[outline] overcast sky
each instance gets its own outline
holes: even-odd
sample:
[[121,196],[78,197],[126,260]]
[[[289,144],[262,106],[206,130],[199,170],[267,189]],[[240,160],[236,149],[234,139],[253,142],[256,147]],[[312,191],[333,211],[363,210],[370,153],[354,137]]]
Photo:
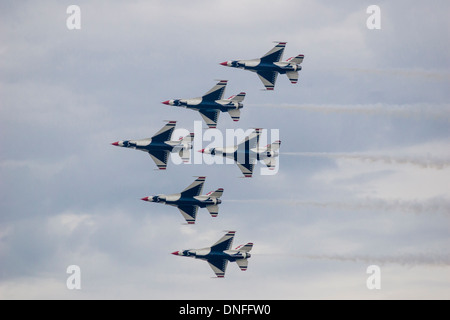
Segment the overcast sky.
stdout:
[[[450,78],[449,1],[391,1],[224,1],[3,1],[0,6],[0,299],[385,299],[450,299]],[[164,125],[164,120],[177,120],[177,128],[194,129],[194,121],[202,120],[198,113],[161,104],[166,99],[200,97],[220,79],[228,80],[225,97],[245,90],[247,94],[239,123],[233,122],[228,114],[221,114],[217,130],[255,128],[278,129],[282,143],[278,174],[271,176],[259,175],[260,163],[253,178],[243,180],[236,165],[176,165],[169,160],[168,170],[160,172],[146,153],[110,146],[115,140],[149,138]],[[284,75],[279,75],[274,92],[262,91],[263,85],[255,74],[218,65],[225,60],[258,58],[274,46],[273,41],[287,41],[284,58],[305,54],[298,84],[292,85]],[[212,219],[206,209],[199,209],[196,225],[187,225],[176,208],[140,201],[146,195],[180,192],[199,175],[206,176],[204,193],[221,187],[225,189],[218,217]],[[236,230],[234,247],[249,242],[255,243],[247,272],[241,272],[235,263],[229,263],[225,279],[210,279],[214,274],[206,262],[169,255],[176,250],[210,246],[228,230]],[[81,30],[68,30],[66,8],[73,3],[81,8]],[[381,8],[381,30],[368,30],[366,8],[373,3]],[[69,290],[66,285],[68,265],[80,266],[82,290]],[[381,290],[369,290],[366,285],[369,265],[381,267]]]

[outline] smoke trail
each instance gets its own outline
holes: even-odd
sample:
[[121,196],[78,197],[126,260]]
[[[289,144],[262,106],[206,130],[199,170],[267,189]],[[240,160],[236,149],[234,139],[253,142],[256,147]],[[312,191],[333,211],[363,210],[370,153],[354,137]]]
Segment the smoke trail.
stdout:
[[323,157],[335,159],[345,159],[358,160],[366,162],[383,162],[389,164],[408,164],[424,168],[443,169],[450,166],[450,160],[439,159],[412,157],[398,157],[379,155],[362,154],[350,153],[336,153],[314,152],[283,152],[280,154],[287,155],[291,155],[309,157]]
[[372,74],[392,76],[401,76],[409,78],[415,78],[419,77],[422,79],[427,79],[441,81],[450,81],[450,74],[447,72],[429,71],[425,70],[411,69],[405,70],[407,69],[381,69],[359,68],[342,68],[347,71],[363,73],[368,74]]
[[389,264],[399,264],[403,266],[417,266],[421,265],[434,266],[450,266],[450,254],[421,253],[419,254],[410,254],[388,255],[375,256],[365,255],[336,255],[338,254],[330,255],[303,255],[302,257],[306,259],[317,260],[329,260],[345,262],[350,262],[372,264],[378,264],[382,265]]
[[337,105],[305,104],[296,105],[288,104],[281,104],[277,105],[271,104],[263,104],[253,105],[256,107],[269,107],[293,109],[314,112],[319,112],[327,114],[331,113],[348,114],[375,115],[379,115],[401,117],[408,118],[413,117],[418,119],[429,118],[446,121],[450,122],[450,104],[401,104],[386,104],[378,103],[376,104]]
[[433,199],[419,201],[405,200],[366,199],[355,201],[342,202],[336,201],[306,201],[290,199],[255,199],[233,200],[227,200],[227,202],[242,202],[240,203],[252,202],[265,203],[277,205],[283,204],[291,206],[305,206],[325,208],[353,211],[358,210],[366,210],[388,212],[395,212],[419,214],[437,214],[450,215],[450,201],[443,198],[431,198]]
[[431,266],[450,266],[450,254],[446,253],[443,254],[431,253],[401,254],[395,255],[381,255],[377,256],[369,255],[350,255],[328,254],[307,254],[285,253],[252,253],[252,256],[284,257],[311,260],[327,260],[343,262],[347,262],[371,264],[385,265],[388,264],[398,264],[402,266],[418,266],[422,265]]

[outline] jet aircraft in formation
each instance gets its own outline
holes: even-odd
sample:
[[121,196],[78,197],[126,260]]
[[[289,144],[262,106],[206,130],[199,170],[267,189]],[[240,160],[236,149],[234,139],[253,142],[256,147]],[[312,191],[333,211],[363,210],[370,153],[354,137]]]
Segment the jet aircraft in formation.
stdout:
[[235,234],[235,231],[228,231],[225,235],[210,247],[198,249],[192,249],[176,251],[171,254],[179,256],[191,257],[207,261],[210,266],[218,278],[223,278],[225,274],[228,262],[236,262],[239,267],[242,271],[246,271],[248,266],[248,260],[251,256],[250,251],[253,247],[253,243],[249,243],[239,246],[235,249],[230,249],[232,245]]
[[211,148],[199,150],[199,152],[216,156],[221,156],[233,159],[245,177],[252,177],[253,171],[256,161],[262,160],[269,169],[273,170],[276,165],[276,158],[279,154],[278,151],[280,147],[281,141],[278,140],[264,147],[259,147],[259,140],[262,129],[256,128],[252,133],[245,138],[242,142],[237,145],[223,148]]
[[285,61],[281,61],[285,47],[286,42],[278,42],[277,45],[260,58],[248,60],[231,60],[220,63],[221,65],[235,68],[239,68],[257,73],[263,84],[267,90],[274,90],[275,84],[278,74],[286,74],[290,81],[294,84],[298,82],[298,73],[302,68],[300,65],[304,59],[304,55],[300,54],[295,57],[291,57]]
[[199,207],[203,208],[207,208],[212,217],[217,217],[219,208],[218,205],[222,202],[220,198],[222,195],[224,190],[223,188],[219,188],[213,192],[210,192],[205,195],[200,195],[202,191],[205,177],[198,177],[195,181],[180,193],[166,195],[162,194],[142,198],[141,200],[169,205],[177,207],[185,219],[188,224],[194,224],[196,220],[196,215]]
[[166,125],[157,132],[153,137],[137,140],[123,140],[112,143],[112,145],[144,151],[149,154],[156,164],[159,170],[166,170],[168,158],[170,152],[178,152],[183,161],[185,162],[189,161],[190,155],[190,149],[192,149],[192,142],[194,137],[194,133],[191,133],[185,137],[177,141],[170,140],[176,125],[176,121],[169,121]]
[[[278,74],[285,74],[294,85],[298,80],[298,72],[302,69],[300,65],[305,57],[301,54],[281,62],[286,42],[278,42],[273,48],[260,58],[248,60],[233,60],[222,62],[221,65],[256,72],[266,89],[273,91]],[[161,103],[168,105],[182,107],[200,112],[201,115],[209,128],[216,128],[220,112],[228,112],[233,121],[239,121],[244,98],[246,94],[242,92],[227,99],[223,99],[224,92],[227,84],[227,80],[220,80],[217,84],[202,96],[197,98],[168,100]],[[198,150],[203,153],[230,158],[235,161],[245,177],[252,177],[255,161],[262,160],[270,170],[276,166],[276,159],[281,142],[278,140],[264,147],[259,147],[259,140],[262,129],[257,128],[238,145],[221,148],[211,148]],[[178,152],[183,161],[188,162],[194,134],[192,133],[176,141],[170,139],[175,128],[176,121],[170,121],[152,137],[138,140],[123,140],[112,143],[112,145],[144,151],[150,155],[160,170],[166,170],[169,153]],[[179,193],[166,195],[161,194],[142,198],[144,201],[160,203],[177,207],[188,224],[195,224],[198,208],[207,208],[212,217],[216,217],[223,192],[223,187],[201,196],[205,177],[198,177],[193,183]],[[210,247],[177,251],[173,252],[174,255],[191,257],[207,261],[217,277],[223,278],[229,261],[237,263],[241,270],[246,271],[253,243],[242,245],[233,250],[231,248],[234,237],[236,231],[228,231],[223,237]]]
[[239,121],[240,117],[240,111],[243,107],[242,101],[245,99],[245,92],[241,92],[226,99],[223,99],[224,92],[227,84],[227,80],[221,80],[211,89],[201,97],[186,99],[179,99],[167,100],[161,103],[168,105],[182,107],[200,112],[201,115],[209,128],[216,128],[220,112],[228,112],[233,121]]

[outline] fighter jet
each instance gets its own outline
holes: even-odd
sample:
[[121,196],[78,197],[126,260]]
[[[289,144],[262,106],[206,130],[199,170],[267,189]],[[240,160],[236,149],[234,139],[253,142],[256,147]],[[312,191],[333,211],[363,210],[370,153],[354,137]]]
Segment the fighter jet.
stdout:
[[228,231],[223,237],[210,247],[199,249],[191,249],[172,252],[173,255],[191,257],[207,261],[210,266],[218,278],[223,278],[225,274],[228,261],[236,262],[239,267],[242,271],[247,271],[248,260],[251,256],[250,251],[253,247],[253,243],[249,243],[239,246],[235,250],[230,250],[235,235],[235,231]]
[[177,141],[172,141],[171,137],[176,125],[176,121],[169,121],[165,126],[156,133],[153,137],[139,140],[125,140],[112,143],[112,145],[144,151],[149,154],[156,164],[159,170],[166,170],[168,158],[170,152],[178,152],[183,161],[184,162],[188,162],[190,157],[190,149],[192,149],[192,144],[194,133],[191,133],[185,137],[181,138]]
[[276,46],[260,58],[248,60],[234,60],[222,62],[221,65],[231,67],[252,71],[257,73],[263,84],[267,90],[273,90],[279,72],[281,74],[286,74],[290,81],[294,84],[298,82],[298,73],[302,68],[300,65],[304,59],[304,55],[300,54],[295,57],[291,57],[285,61],[281,61],[286,43],[287,42],[278,42]]
[[164,101],[163,104],[187,108],[188,109],[199,111],[209,128],[216,128],[220,111],[229,113],[234,122],[239,121],[240,117],[240,111],[243,107],[242,101],[245,99],[245,92],[241,92],[226,99],[223,99],[223,95],[227,84],[227,80],[221,80],[210,90],[201,97],[186,99],[177,99]]
[[207,208],[212,217],[216,217],[218,214],[218,205],[222,202],[219,198],[222,196],[224,188],[220,188],[213,192],[210,192],[205,195],[200,195],[202,191],[205,177],[198,177],[195,181],[180,193],[165,195],[161,194],[154,196],[145,197],[140,200],[146,201],[160,203],[177,207],[178,208],[188,224],[194,224],[196,219],[196,215],[199,207],[203,208]]
[[233,159],[234,160],[245,177],[251,178],[252,176],[256,160],[262,160],[271,171],[276,167],[276,158],[279,154],[278,151],[280,147],[281,141],[278,140],[264,147],[259,147],[259,140],[262,129],[257,127],[253,132],[244,139],[240,144],[233,146],[222,148],[212,148],[199,150],[199,152],[216,156],[221,156]]

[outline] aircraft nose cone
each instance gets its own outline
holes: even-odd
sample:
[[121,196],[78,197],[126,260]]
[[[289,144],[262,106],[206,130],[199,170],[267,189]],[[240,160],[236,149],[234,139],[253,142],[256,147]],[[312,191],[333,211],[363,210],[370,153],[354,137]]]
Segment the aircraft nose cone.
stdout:
[[179,251],[175,251],[175,252],[170,253],[174,255],[179,255]]
[[165,100],[167,101],[163,101],[162,104],[170,105],[168,104],[170,104],[170,100]]
[[149,197],[145,197],[143,198],[140,199],[144,201],[149,201]]
[[227,61],[220,63],[220,65],[227,66],[228,65],[228,61]]
[[119,142],[118,141],[116,142],[111,143],[111,145],[118,146],[119,146]]

